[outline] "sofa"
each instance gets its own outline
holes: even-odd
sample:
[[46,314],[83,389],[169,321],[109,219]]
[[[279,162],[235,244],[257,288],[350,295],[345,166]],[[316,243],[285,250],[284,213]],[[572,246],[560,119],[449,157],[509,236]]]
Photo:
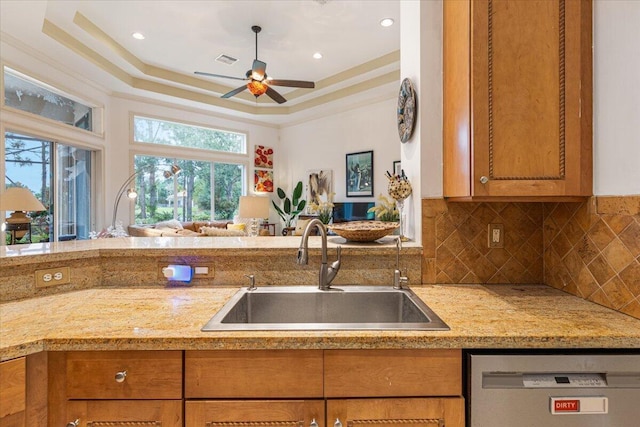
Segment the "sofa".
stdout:
[[[244,232],[239,230],[227,230],[229,224],[234,225],[233,221],[198,221],[182,222],[175,220],[170,220],[152,224],[133,224],[128,226],[128,234],[133,237],[168,237],[201,236],[211,235],[222,236],[239,236],[244,235]],[[216,232],[212,231],[220,230]],[[208,233],[204,232],[211,231]]]

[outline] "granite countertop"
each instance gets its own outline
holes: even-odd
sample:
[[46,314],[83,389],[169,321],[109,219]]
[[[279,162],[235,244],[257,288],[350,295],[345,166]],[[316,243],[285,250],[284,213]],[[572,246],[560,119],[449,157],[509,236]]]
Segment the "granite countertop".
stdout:
[[[258,250],[267,250],[274,255],[295,253],[301,242],[301,236],[237,237],[186,237],[153,237],[113,238],[69,241],[0,246],[0,267],[48,262],[63,260],[63,261],[113,255],[156,256],[166,254],[194,255],[221,252],[229,255],[240,254]],[[351,254],[372,253],[395,254],[397,236],[387,236],[372,242],[351,242],[339,236],[328,236],[327,245],[330,250],[340,245],[345,252]],[[402,255],[421,254],[422,250],[421,244],[414,241],[402,242]],[[321,247],[321,238],[314,236],[307,241],[311,251],[319,251]]]
[[100,288],[70,292],[0,304],[0,359],[5,360],[45,350],[115,350],[267,349],[446,348],[640,348],[640,320],[625,315],[543,285],[426,285],[411,287],[450,327],[451,331],[302,331],[200,332],[201,328],[239,288],[235,287],[198,288],[162,288],[108,289]]

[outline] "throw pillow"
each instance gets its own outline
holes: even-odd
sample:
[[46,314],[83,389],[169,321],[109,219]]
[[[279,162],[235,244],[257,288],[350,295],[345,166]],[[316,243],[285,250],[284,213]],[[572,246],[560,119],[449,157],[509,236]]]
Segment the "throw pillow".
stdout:
[[297,235],[303,235],[305,230],[307,226],[310,221],[310,219],[298,219],[296,223],[295,231],[294,234]]
[[155,228],[159,229],[162,228],[169,228],[179,230],[183,229],[182,225],[179,220],[174,219],[163,221],[156,223]]
[[238,223],[234,224],[227,224],[227,227],[225,227],[229,230],[236,230],[244,232],[246,231],[246,228],[245,223]]
[[244,236],[245,234],[244,232],[236,230],[231,230],[214,227],[206,227],[204,226],[200,228],[201,233],[205,234],[207,236]]

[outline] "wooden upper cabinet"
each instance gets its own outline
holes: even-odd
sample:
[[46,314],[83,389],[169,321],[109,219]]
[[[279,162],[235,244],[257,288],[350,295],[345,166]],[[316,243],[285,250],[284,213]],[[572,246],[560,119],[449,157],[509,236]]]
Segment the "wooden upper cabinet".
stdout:
[[589,196],[592,192],[592,5],[590,0],[461,0],[444,2],[444,197],[479,200],[555,200]]

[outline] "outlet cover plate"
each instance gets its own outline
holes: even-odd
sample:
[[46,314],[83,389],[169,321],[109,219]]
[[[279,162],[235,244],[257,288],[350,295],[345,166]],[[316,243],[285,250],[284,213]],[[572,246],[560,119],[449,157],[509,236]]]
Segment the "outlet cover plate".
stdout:
[[70,283],[70,267],[58,267],[56,268],[44,269],[35,271],[35,276],[36,288],[41,288],[61,285]]
[[488,224],[488,248],[504,248],[504,224]]

